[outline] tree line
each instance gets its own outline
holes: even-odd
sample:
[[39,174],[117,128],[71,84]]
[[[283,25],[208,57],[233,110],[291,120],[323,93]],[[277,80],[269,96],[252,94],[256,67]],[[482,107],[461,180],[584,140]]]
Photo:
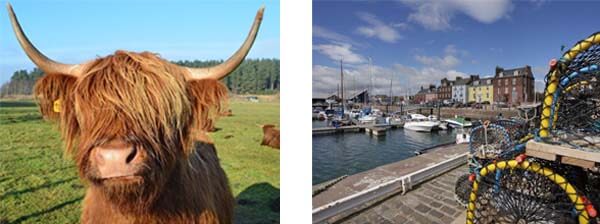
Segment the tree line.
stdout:
[[[233,94],[270,94],[279,92],[280,86],[280,63],[279,59],[246,59],[238,68],[224,79],[222,80]],[[201,61],[197,60],[191,61],[176,61],[175,64],[191,67],[203,67],[215,65],[224,62],[221,60]]]
[[[234,72],[222,80],[233,94],[271,94],[278,93],[280,88],[280,63],[279,59],[246,59]],[[12,95],[31,95],[33,91],[33,87],[38,78],[42,77],[45,73],[37,68],[30,71],[24,70],[16,70],[9,81],[0,86],[0,97],[4,97]],[[175,64],[191,67],[204,67],[218,64],[224,62],[221,60],[216,60],[202,61],[198,60],[190,61],[174,61]]]

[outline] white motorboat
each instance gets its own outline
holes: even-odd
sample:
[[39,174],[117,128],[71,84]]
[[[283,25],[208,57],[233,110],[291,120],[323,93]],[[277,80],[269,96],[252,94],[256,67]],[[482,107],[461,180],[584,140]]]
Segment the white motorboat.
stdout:
[[405,122],[405,120],[403,117],[401,112],[395,112],[390,116],[385,118],[386,123],[391,125],[398,126],[403,126]]
[[383,117],[383,112],[381,110],[374,108],[373,110],[372,108],[371,114],[372,116],[379,117]]
[[404,125],[404,128],[410,130],[424,132],[430,132],[439,126],[441,122],[437,121],[433,121],[431,120],[427,117],[423,115],[419,114],[408,114],[407,118],[408,118]]
[[448,123],[444,121],[441,121],[439,126],[438,127],[442,130],[447,130],[448,128]]
[[[434,127],[434,129],[436,129],[447,130],[448,128],[448,122],[442,121],[440,121],[440,125],[437,126],[439,127]],[[428,118],[429,120],[434,121],[439,121],[438,117],[434,115],[429,115]]]
[[393,116],[391,117],[386,117],[386,119],[385,119],[387,124],[392,125],[399,126],[397,125],[402,125],[404,124],[404,120],[402,118]]
[[358,118],[359,123],[362,124],[376,124],[378,117],[373,115],[365,115],[365,116]]

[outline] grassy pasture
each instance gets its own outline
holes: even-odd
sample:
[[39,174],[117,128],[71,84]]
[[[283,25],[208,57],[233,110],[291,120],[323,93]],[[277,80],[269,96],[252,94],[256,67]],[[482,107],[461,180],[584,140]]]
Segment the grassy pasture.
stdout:
[[[78,223],[81,210],[81,204],[84,194],[84,185],[79,179],[74,163],[63,155],[61,139],[56,127],[51,123],[42,119],[35,104],[30,101],[21,100],[17,101],[0,101],[0,224],[13,223]],[[215,143],[221,163],[227,174],[234,194],[238,203],[236,210],[236,223],[279,223],[279,151],[271,148],[260,146],[262,131],[258,125],[269,123],[279,126],[279,103],[271,102],[252,103],[236,100],[229,103],[234,116],[221,118],[216,125],[218,130],[210,134]]]

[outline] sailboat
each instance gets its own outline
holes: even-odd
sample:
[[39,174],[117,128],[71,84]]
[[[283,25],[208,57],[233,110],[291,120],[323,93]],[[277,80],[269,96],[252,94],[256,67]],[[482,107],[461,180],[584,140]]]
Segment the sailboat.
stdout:
[[343,62],[344,61],[340,60],[341,80],[341,85],[340,83],[341,89],[340,93],[341,97],[341,108],[337,116],[335,116],[332,120],[332,125],[336,127],[343,126],[351,125],[351,121],[345,115],[345,108],[344,87],[344,79],[343,66]]

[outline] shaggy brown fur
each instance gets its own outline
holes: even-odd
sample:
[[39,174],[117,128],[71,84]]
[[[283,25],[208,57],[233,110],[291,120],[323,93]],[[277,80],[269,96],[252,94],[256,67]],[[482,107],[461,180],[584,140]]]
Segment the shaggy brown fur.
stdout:
[[[49,74],[36,82],[35,93],[39,100],[40,109],[44,117],[60,120],[60,128],[66,144],[67,154],[75,157],[80,175],[89,184],[84,202],[82,223],[231,223],[233,215],[233,197],[229,188],[226,176],[219,164],[214,147],[210,144],[195,142],[199,140],[207,141],[205,132],[225,107],[224,102],[227,96],[227,88],[217,80],[203,80],[187,81],[188,71],[147,52],[139,53],[119,51],[112,55],[91,62],[81,77],[75,78],[61,74]],[[98,171],[90,162],[90,150],[112,139],[122,139],[145,153],[141,179],[125,184],[109,184],[97,179]],[[53,112],[52,107],[55,100],[62,100],[60,113]]]
[[262,126],[263,132],[263,139],[261,145],[264,145],[269,146],[273,148],[279,149],[280,147],[280,130],[276,129],[274,125],[268,124]]

